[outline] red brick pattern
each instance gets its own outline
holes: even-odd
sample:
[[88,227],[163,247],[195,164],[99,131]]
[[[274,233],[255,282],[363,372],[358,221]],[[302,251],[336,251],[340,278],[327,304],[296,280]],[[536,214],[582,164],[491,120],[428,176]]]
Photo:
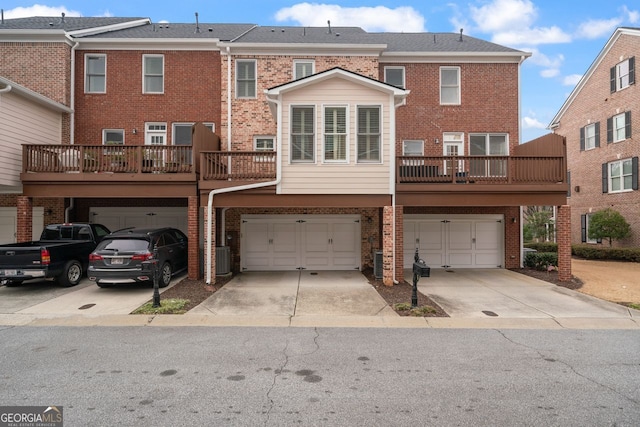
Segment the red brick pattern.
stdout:
[[199,259],[199,196],[190,196],[188,199],[188,237],[189,241],[188,254],[189,259],[188,272],[188,277],[191,279],[196,279],[200,278]]
[[[616,160],[625,159],[640,155],[639,141],[640,129],[640,85],[637,72],[640,55],[640,37],[622,35],[611,47],[579,93],[560,119],[560,123],[555,132],[566,137],[568,169],[571,174],[571,195],[568,201],[571,206],[571,242],[581,243],[581,215],[592,213],[602,209],[610,207],[621,213],[632,228],[632,237],[614,243],[614,246],[640,246],[640,191],[635,191],[612,194],[602,194],[602,164]],[[634,55],[636,59],[636,83],[618,92],[610,93],[610,68]],[[617,143],[607,143],[607,118],[631,110],[632,132],[631,138]],[[600,122],[600,147],[580,152],[580,128],[595,122]]]
[[215,249],[216,245],[216,231],[217,223],[216,219],[215,206],[212,207],[211,235],[208,235],[207,230],[208,206],[204,206],[204,243],[203,241],[204,249],[204,261],[205,259],[204,271],[205,279],[207,276],[207,266],[206,262],[208,241],[210,241],[211,249],[211,256],[209,261],[211,266],[211,284],[216,284],[216,253]]
[[17,234],[16,238],[18,243],[30,241],[32,240],[32,222],[33,218],[32,211],[32,202],[31,198],[24,196],[17,196]]
[[570,281],[572,276],[571,263],[571,207],[567,205],[558,206],[557,212],[556,225],[556,236],[558,247],[558,278],[562,281]]
[[383,283],[387,286],[392,286],[394,283],[393,269],[394,261],[393,247],[394,235],[393,231],[394,219],[394,211],[392,206],[385,206],[383,209]]

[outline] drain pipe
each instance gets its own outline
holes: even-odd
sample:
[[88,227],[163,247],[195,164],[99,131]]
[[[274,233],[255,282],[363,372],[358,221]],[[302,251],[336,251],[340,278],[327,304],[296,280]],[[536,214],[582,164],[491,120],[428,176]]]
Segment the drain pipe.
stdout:
[[69,198],[70,202],[70,204],[66,209],[65,207],[64,220],[65,223],[69,223],[70,222],[69,220],[70,212],[74,207],[74,200],[76,200],[72,197]]
[[[206,252],[206,283],[211,285],[212,279],[212,267],[211,263],[212,249],[211,238],[212,232],[212,221],[213,199],[215,195],[220,194],[272,186],[274,185],[279,186],[281,179],[281,151],[281,138],[277,138],[276,157],[276,179],[272,181],[219,189],[210,191],[208,198],[207,206],[206,233],[207,231]],[[277,112],[278,116],[277,121],[277,135],[281,135],[281,106],[279,100],[268,100],[268,102],[272,102],[278,105]],[[229,146],[231,141],[229,139]]]
[[65,35],[69,40],[74,43],[71,48],[70,75],[70,106],[71,110],[70,117],[70,143],[71,145],[75,144],[75,110],[74,112],[75,104],[75,82],[76,78],[75,67],[75,54],[76,50],[80,43],[81,42],[74,41],[72,37]]
[[4,87],[5,88],[0,89],[0,94],[2,94],[10,92],[12,90],[12,86],[8,84]]

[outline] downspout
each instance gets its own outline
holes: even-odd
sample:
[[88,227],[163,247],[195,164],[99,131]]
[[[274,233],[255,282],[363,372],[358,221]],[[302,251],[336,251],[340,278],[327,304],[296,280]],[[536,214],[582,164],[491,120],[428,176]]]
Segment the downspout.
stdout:
[[[70,106],[71,110],[70,117],[70,142],[69,140],[70,145],[75,145],[75,80],[76,76],[75,69],[75,54],[76,50],[80,43],[77,40],[71,48],[70,75]],[[69,222],[69,218],[70,212],[74,207],[74,199],[70,197],[70,203],[69,207],[65,208],[65,222]],[[67,35],[68,39],[73,42],[73,39]]]
[[[522,131],[521,108],[521,66],[524,61],[527,57],[522,55],[518,65],[518,127],[519,139],[518,143],[521,144],[522,142]],[[524,256],[523,220],[524,216],[523,211],[523,206],[520,206],[519,231],[520,257],[520,268],[523,268]],[[506,253],[505,255],[505,265],[506,263]]]
[[394,141],[390,141],[390,185],[392,200],[392,237],[393,243],[392,247],[393,257],[392,280],[395,285],[399,284],[396,278],[396,259],[395,261],[396,253],[396,184],[395,180],[396,172],[396,158],[395,154],[396,142],[395,138],[396,132],[396,109],[401,106],[406,104],[406,98],[403,98],[402,102],[397,105],[394,101],[393,120],[390,119],[391,133],[394,137]]
[[0,89],[0,94],[2,94],[10,92],[12,90],[12,86],[7,84],[5,88]]
[[65,207],[64,220],[65,223],[69,223],[70,222],[69,220],[70,212],[74,207],[74,198],[72,197],[68,199],[70,199],[70,204],[66,209]]
[[[219,189],[210,191],[208,198],[206,226],[207,231],[206,252],[206,283],[211,285],[212,277],[212,269],[211,262],[212,250],[211,237],[212,231],[212,221],[213,199],[215,195],[220,194],[271,186],[280,184],[282,168],[281,163],[281,138],[277,136],[276,159],[276,180],[272,181]],[[281,137],[281,114],[280,101],[276,100],[270,100],[278,105],[277,112],[278,112],[277,127],[277,135]]]

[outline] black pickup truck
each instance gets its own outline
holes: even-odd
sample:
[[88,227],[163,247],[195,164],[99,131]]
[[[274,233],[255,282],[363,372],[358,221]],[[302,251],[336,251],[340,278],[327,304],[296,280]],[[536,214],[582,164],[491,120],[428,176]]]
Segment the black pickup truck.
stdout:
[[54,279],[62,286],[67,287],[74,286],[78,284],[87,268],[89,255],[95,248],[98,242],[111,232],[105,226],[98,224],[76,223],[54,224],[46,226],[41,235],[41,240],[14,244],[0,245],[0,283],[10,286],[17,286],[26,280],[35,279]]

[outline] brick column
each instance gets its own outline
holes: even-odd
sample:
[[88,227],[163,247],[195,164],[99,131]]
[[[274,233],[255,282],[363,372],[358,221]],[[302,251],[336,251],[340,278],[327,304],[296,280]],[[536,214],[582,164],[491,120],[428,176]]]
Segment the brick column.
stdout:
[[23,242],[27,242],[32,240],[32,229],[33,213],[32,198],[25,196],[17,196],[17,231],[16,240],[18,243]]
[[396,214],[395,253],[395,257],[396,275],[394,279],[401,283],[404,279],[403,269],[404,261],[404,229],[403,210],[403,206],[396,206]]
[[559,206],[558,205],[556,223],[556,236],[558,248],[558,278],[562,281],[570,281],[572,277],[571,264],[571,208],[567,205]]
[[200,270],[199,266],[200,262],[199,249],[199,196],[190,196],[188,199],[188,237],[189,241],[188,246],[188,279],[200,279]]
[[387,286],[392,286],[394,278],[393,273],[394,254],[393,251],[393,206],[385,206],[383,209],[383,228],[382,232],[383,234],[382,238],[383,262],[383,283]]
[[208,225],[207,227],[208,208],[206,205],[204,208],[204,244],[205,270],[204,268],[205,280],[207,275],[207,268],[206,261],[208,241],[211,240],[211,255],[210,259],[211,267],[211,284],[216,284],[216,278],[215,274],[216,268],[215,257],[216,235],[216,216],[215,207],[212,207],[211,226],[211,233],[210,237],[207,233]]

